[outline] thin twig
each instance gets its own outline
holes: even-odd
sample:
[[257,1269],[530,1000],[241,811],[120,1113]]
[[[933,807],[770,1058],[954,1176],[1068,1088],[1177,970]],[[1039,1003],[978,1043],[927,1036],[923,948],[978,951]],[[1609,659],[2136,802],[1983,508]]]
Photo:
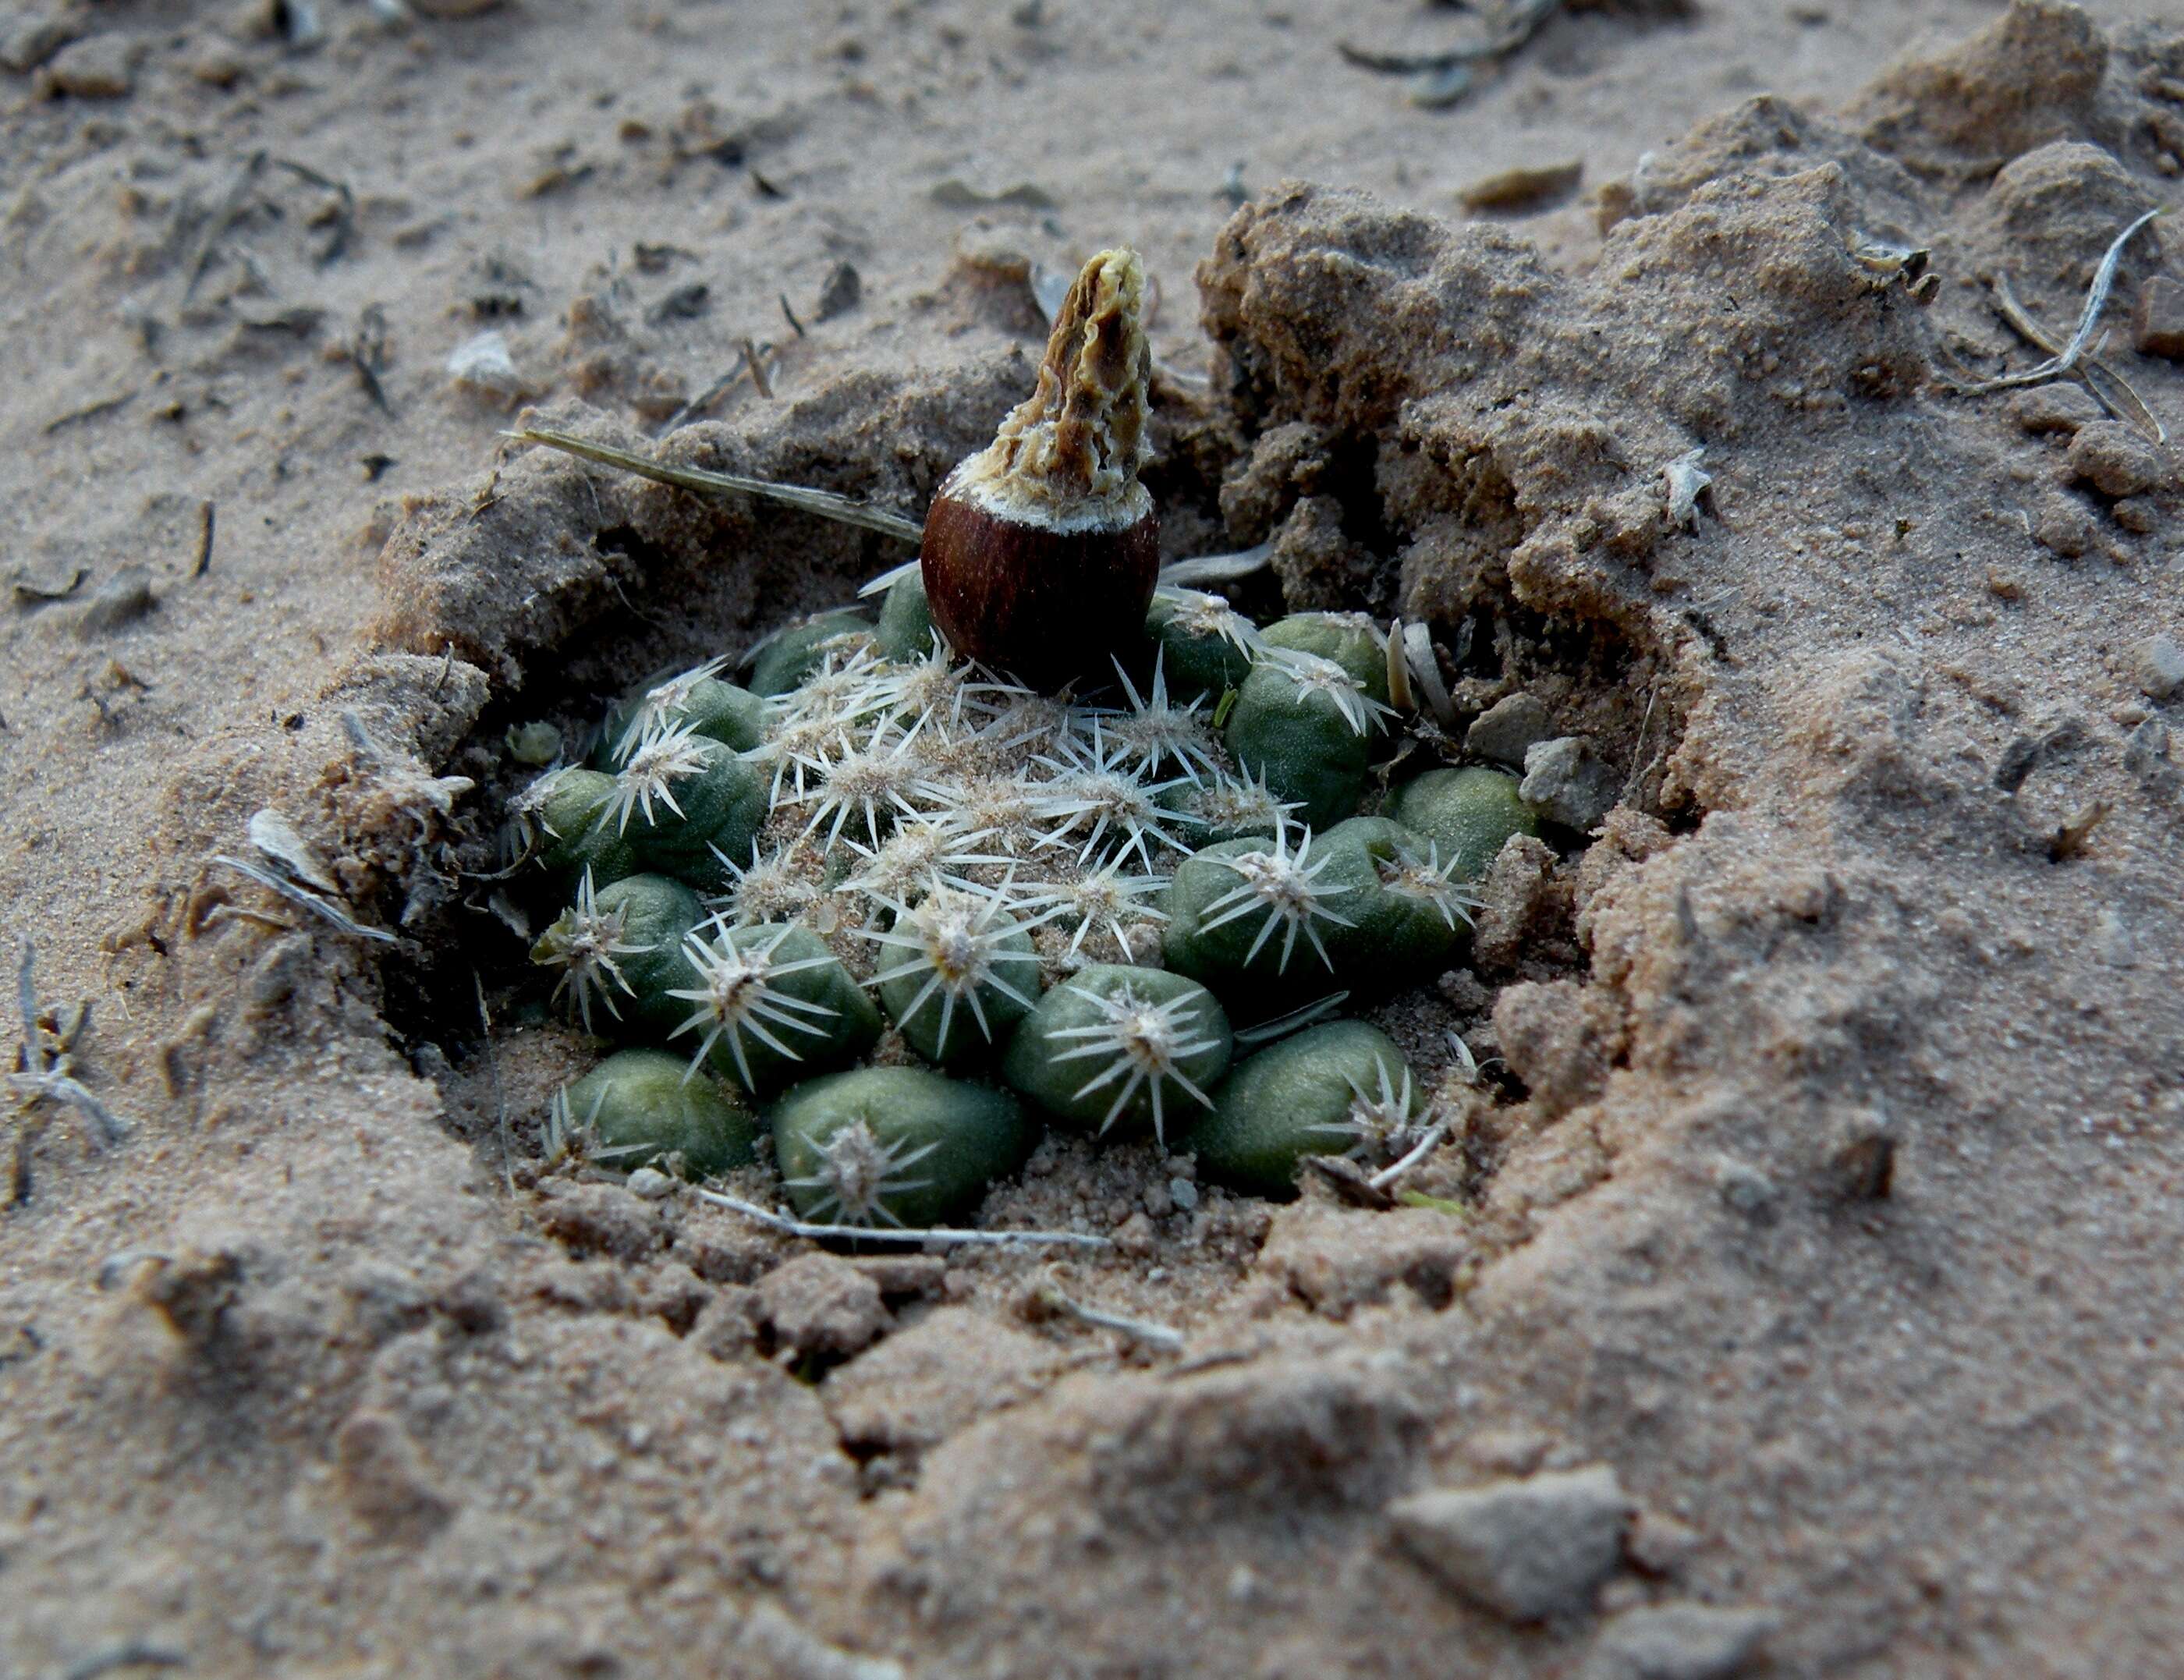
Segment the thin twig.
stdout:
[[121,393],[98,399],[82,407],[63,414],[47,423],[42,429],[44,435],[50,436],[73,425],[103,415],[117,409],[131,401],[138,392],[133,388]]
[[192,579],[203,578],[209,570],[214,546],[215,520],[215,504],[210,498],[202,502],[200,511],[201,526],[198,549],[190,575]]
[[27,1071],[33,1075],[43,1074],[47,1066],[38,1021],[38,1010],[35,985],[35,943],[27,937],[23,941],[19,965],[18,997],[22,1023],[23,1042]]
[[1167,1352],[1179,1352],[1185,1343],[1182,1333],[1166,1325],[1117,1316],[1078,1302],[1050,1286],[1039,1290],[1033,1299],[1040,1308],[1070,1318],[1093,1327],[1115,1331],[1135,1341]]
[[728,370],[703,391],[673,413],[663,426],[660,435],[664,437],[672,432],[687,421],[705,412],[742,377],[746,363],[744,353],[739,349],[736,359]]
[[1622,802],[1629,803],[1640,781],[1651,767],[1651,761],[1641,761],[1639,756],[1647,733],[1659,690],[1660,677],[1658,671],[1649,689],[1646,705],[1641,718],[1641,728],[1632,747],[1633,768],[1620,796]]
[[1304,1028],[1340,1008],[1351,994],[1347,989],[1329,993],[1281,1015],[1236,1032],[1234,1036],[1236,1043],[1256,1048]]
[[538,443],[656,481],[706,495],[743,494],[777,502],[833,520],[874,531],[915,545],[922,539],[922,524],[830,492],[733,474],[667,465],[611,446],[601,445],[557,431],[526,428],[504,434],[525,442]]
[[515,1188],[506,1098],[499,1065],[492,1020],[480,975],[473,969],[473,979],[489,1071],[489,1076],[497,1108],[499,1138],[502,1150],[504,1180],[509,1194],[514,1196]]
[[985,1246],[1054,1245],[1100,1249],[1112,1248],[1110,1238],[1085,1233],[1036,1231],[874,1227],[806,1222],[722,1193],[697,1188],[693,1193],[701,1199],[733,1211],[765,1227],[790,1235],[818,1239],[850,1239],[907,1243],[935,1243]]
[[[2099,357],[2097,346],[2073,370],[2075,376],[2114,418],[2134,420],[2153,435],[2158,443],[2166,444],[2167,431],[2122,375]],[[1995,280],[1997,304],[2005,320],[2030,342],[2056,357],[2064,350],[2059,342],[2028,313],[2016,297],[2006,275]]]
[[1993,377],[1965,388],[1962,394],[1980,395],[2049,381],[2071,373],[2084,353],[2108,300],[2124,248],[2137,232],[2163,213],[2158,209],[2144,213],[2122,231],[2108,248],[2092,280],[2075,331],[2066,345],[2047,361],[2031,369]]
[[325,919],[340,931],[354,937],[393,945],[400,943],[398,937],[387,931],[363,925],[320,896],[253,863],[226,854],[214,854],[209,861],[237,871],[282,897]]
[[251,188],[268,160],[269,153],[262,149],[251,154],[232,181],[208,221],[189,264],[183,296],[183,302],[189,302],[210,264],[220,240],[239,216]]
[[[126,1137],[129,1129],[99,1098],[70,1073],[64,1059],[47,1059],[38,1021],[39,1012],[35,987],[35,943],[27,937],[23,943],[18,979],[19,1004],[23,1019],[23,1071],[5,1075],[6,1082],[26,1105],[42,1099],[59,1102],[74,1108],[92,1124],[94,1148],[114,1145]],[[19,1133],[15,1175],[19,1187],[27,1174],[26,1146]]]
[[774,394],[771,379],[766,368],[764,349],[748,336],[743,342],[742,348],[745,364],[749,369],[754,387],[762,398],[771,399]]

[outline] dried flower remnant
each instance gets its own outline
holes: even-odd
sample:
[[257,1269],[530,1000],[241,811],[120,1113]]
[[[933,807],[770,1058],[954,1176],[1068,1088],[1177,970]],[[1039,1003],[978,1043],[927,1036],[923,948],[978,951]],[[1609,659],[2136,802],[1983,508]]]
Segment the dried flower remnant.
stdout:
[[927,515],[921,548],[921,567],[933,623],[954,648],[972,659],[1049,691],[1102,665],[1111,653],[1139,634],[1158,573],[1156,513],[1138,473],[1150,449],[1145,436],[1150,354],[1141,324],[1146,278],[1135,253],[1102,251],[1086,264],[1059,309],[1034,394],[1003,421],[992,444],[961,462],[943,483]]

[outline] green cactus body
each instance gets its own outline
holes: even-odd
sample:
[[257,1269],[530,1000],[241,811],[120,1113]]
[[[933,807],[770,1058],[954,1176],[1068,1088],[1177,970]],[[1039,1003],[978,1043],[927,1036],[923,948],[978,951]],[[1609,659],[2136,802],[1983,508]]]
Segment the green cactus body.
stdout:
[[1387,804],[1387,815],[1428,838],[1438,849],[1440,861],[1457,882],[1476,882],[1483,876],[1508,838],[1516,834],[1537,835],[1538,817],[1518,796],[1518,777],[1484,767],[1430,770],[1397,787]]
[[1307,1028],[1238,1063],[1214,1094],[1213,1110],[1178,1141],[1178,1149],[1195,1155],[1202,1175],[1240,1191],[1273,1197],[1293,1194],[1297,1165],[1308,1154],[1383,1154],[1390,1138],[1399,1138],[1422,1106],[1400,1051],[1387,1036],[1366,1023],[1346,1020]]
[[1237,1010],[1256,1015],[1331,987],[1334,963],[1328,937],[1348,926],[1348,900],[1359,890],[1357,882],[1328,878],[1334,863],[1309,845],[1309,832],[1285,826],[1273,837],[1238,839],[1204,848],[1178,866],[1164,898],[1163,960],[1167,968],[1209,985]]
[[844,609],[821,615],[777,633],[763,648],[755,661],[749,688],[760,697],[776,697],[796,687],[819,666],[829,646],[844,637],[871,637],[876,629],[873,620],[863,613]]
[[1346,709],[1344,694],[1310,680],[1340,677],[1353,700],[1363,696],[1334,665],[1301,676],[1295,666],[1271,660],[1255,668],[1240,690],[1227,722],[1225,738],[1229,754],[1246,774],[1260,780],[1279,799],[1295,803],[1301,820],[1316,826],[1328,825],[1355,813],[1364,787],[1369,754],[1368,720],[1362,709]]
[[881,657],[895,661],[921,660],[932,652],[936,637],[922,577],[914,570],[898,581],[885,592],[878,622],[877,645]]
[[694,732],[688,724],[644,737],[616,778],[616,790],[610,819],[644,868],[663,873],[710,877],[714,851],[732,858],[747,856],[768,811],[768,789],[760,771],[724,743]]
[[1016,1026],[1034,1008],[1040,987],[1040,962],[1026,926],[1003,915],[1001,898],[944,888],[929,893],[913,907],[894,901],[891,926],[866,935],[884,947],[876,981],[881,1002],[911,1046],[928,1060],[946,1067],[960,1066],[1000,1053]]
[[1262,782],[1223,775],[1209,776],[1195,784],[1185,781],[1161,791],[1159,803],[1187,819],[1195,848],[1238,839],[1273,835],[1298,809],[1295,804],[1278,798]]
[[1189,1110],[1210,1104],[1210,1090],[1228,1065],[1234,1043],[1227,1015],[1209,991],[1180,974],[1122,965],[1095,965],[1046,993],[1017,1031],[1002,1065],[1006,1082],[1072,1129],[1127,1137],[1148,1132],[1164,1144],[1171,1115],[1179,1126]]
[[1266,627],[1261,636],[1268,648],[1316,656],[1338,665],[1381,707],[1390,704],[1385,631],[1364,614],[1310,612],[1285,616]]
[[1383,987],[1437,972],[1452,958],[1462,937],[1474,897],[1449,878],[1431,841],[1388,817],[1360,817],[1342,821],[1312,841],[1310,861],[1327,860],[1319,881],[1330,891],[1340,890],[1340,910],[1349,924],[1329,928],[1325,938],[1336,974],[1347,986]]
[[752,1163],[755,1158],[756,1117],[738,1095],[709,1076],[689,1077],[682,1059],[656,1049],[629,1049],[610,1056],[568,1089],[557,1110],[559,1124],[573,1126],[587,1159],[622,1172],[649,1165],[694,1181]]
[[662,1007],[666,987],[682,982],[681,946],[704,915],[696,895],[680,881],[640,873],[599,888],[588,875],[580,882],[574,904],[543,932],[530,951],[533,964],[562,970],[554,996],[569,993],[587,1032],[595,1030],[595,1004],[619,1030],[664,1033],[681,1015]]
[[596,886],[603,886],[638,871],[640,866],[633,845],[616,831],[610,814],[616,791],[614,777],[582,767],[570,765],[537,780],[516,804],[520,817],[536,842],[535,861],[549,873],[565,882],[581,877],[588,870]]
[[1251,670],[1251,648],[1257,637],[1256,627],[1219,598],[1191,591],[1164,590],[1157,592],[1147,614],[1145,626],[1171,693],[1179,704],[1203,698],[1211,705],[1229,689],[1240,687]]
[[610,709],[592,762],[596,768],[610,772],[620,768],[647,734],[687,725],[694,734],[720,742],[738,753],[755,748],[765,738],[767,706],[761,697],[738,686],[721,681],[714,674],[725,662],[717,660],[682,674],[638,686]]
[[774,1107],[770,1121],[783,1187],[800,1214],[811,1221],[837,1224],[922,1228],[947,1224],[972,1211],[992,1182],[1019,1167],[1035,1138],[1021,1103],[1006,1092],[910,1067],[865,1068],[811,1080],[788,1091]]
[[857,1059],[872,1047],[883,1026],[873,1004],[816,935],[799,925],[728,926],[717,920],[694,930],[681,946],[682,984],[666,988],[664,996],[682,1006],[672,1039],[692,1043],[691,1068],[705,1064],[759,1093]]

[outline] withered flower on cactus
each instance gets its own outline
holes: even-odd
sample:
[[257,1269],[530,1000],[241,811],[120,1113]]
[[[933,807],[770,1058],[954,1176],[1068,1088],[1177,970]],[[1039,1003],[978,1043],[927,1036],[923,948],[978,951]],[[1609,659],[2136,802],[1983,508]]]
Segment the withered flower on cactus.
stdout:
[[1100,252],[1084,265],[1058,311],[1033,395],[1003,421],[992,444],[961,461],[944,481],[926,517],[920,562],[932,619],[957,653],[1049,692],[1107,664],[1112,652],[1141,637],[1158,570],[1157,515],[1138,471],[1148,452],[1145,433],[1150,353],[1140,320],[1145,290],[1144,265],[1133,251]]

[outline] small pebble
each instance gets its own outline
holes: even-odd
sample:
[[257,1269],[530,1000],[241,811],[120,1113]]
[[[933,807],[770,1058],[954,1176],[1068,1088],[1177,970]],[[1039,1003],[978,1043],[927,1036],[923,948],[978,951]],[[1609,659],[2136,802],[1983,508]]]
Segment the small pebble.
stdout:
[[136,53],[133,42],[120,35],[102,34],[86,37],[60,50],[42,70],[40,85],[47,96],[92,99],[120,98],[131,92]]
[[1634,1507],[1609,1466],[1596,1465],[1582,1469],[1500,1481],[1470,1489],[1437,1489],[1398,1499],[1387,1508],[1399,1540],[1448,1585],[1512,1622],[1536,1622],[1580,1612],[1617,1566]]
[[1545,704],[1532,694],[1522,692],[1509,695],[1479,715],[1466,732],[1465,748],[1475,755],[1513,767],[1523,766],[1528,749],[1554,737],[1552,720]]
[[1688,1604],[1630,1607],[1606,1623],[1582,1672],[1583,1680],[1726,1680],[1748,1671],[1778,1620],[1764,1610]]
[[1178,1177],[1170,1179],[1167,1188],[1169,1197],[1175,1206],[1187,1212],[1196,1210],[1200,1199],[1200,1193],[1196,1184],[1188,1178]]
[[2184,360],[2184,286],[2164,275],[2149,279],[2141,290],[2135,322],[2135,345],[2141,353]]
[[2090,483],[2103,496],[2118,498],[2138,495],[2161,486],[2169,476],[2160,453],[2130,427],[2120,422],[2103,421],[2083,426],[2073,438],[2065,460],[2072,476]]
[[2089,393],[2075,383],[2055,382],[2031,387],[2014,393],[2008,404],[2011,414],[2021,429],[2032,435],[2070,434],[2102,418],[2102,411]]
[[525,393],[526,386],[515,366],[505,334],[497,330],[485,331],[465,341],[450,355],[446,370],[456,386],[505,404],[510,403]]
[[2184,687],[2184,647],[2167,634],[2157,634],[2135,643],[2131,651],[2133,673],[2142,692],[2157,702],[2165,702]]
[[666,1175],[649,1166],[636,1168],[627,1177],[625,1187],[634,1195],[647,1201],[661,1200],[671,1194],[675,1188],[674,1182]]
[[1611,768],[1598,757],[1588,737],[1567,737],[1535,744],[1527,750],[1519,798],[1547,820],[1585,833],[1595,829],[1619,798],[1620,784]]
[[0,67],[19,74],[26,74],[41,67],[81,34],[81,26],[59,11],[48,14],[23,13],[0,25]]

